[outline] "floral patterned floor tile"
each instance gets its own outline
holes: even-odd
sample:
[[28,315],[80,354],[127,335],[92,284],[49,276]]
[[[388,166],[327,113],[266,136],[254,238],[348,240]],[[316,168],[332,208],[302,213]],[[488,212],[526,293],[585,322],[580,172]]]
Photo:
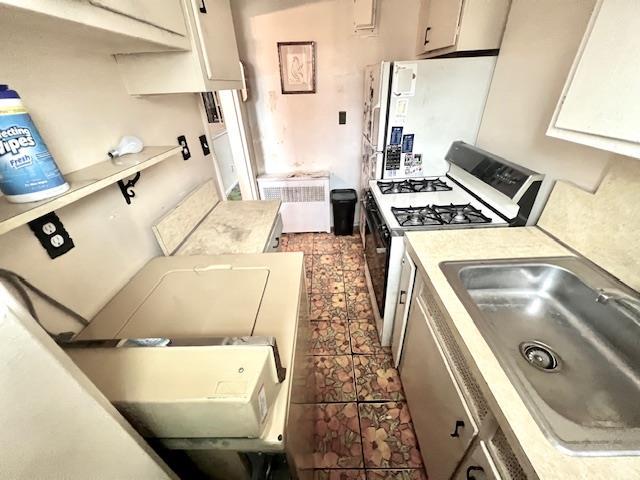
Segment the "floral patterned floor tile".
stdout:
[[356,394],[354,382],[354,373],[352,359],[352,355],[342,355],[338,356],[319,356],[313,357],[314,363],[313,370],[315,378],[316,402],[324,403],[335,402],[350,402],[356,400]]
[[427,475],[423,469],[386,469],[382,470],[366,470],[366,480],[427,480]]
[[320,321],[311,323],[311,338],[309,355],[341,355],[350,353],[350,338],[347,324],[344,322],[337,322]]
[[330,403],[328,404],[317,404],[315,410],[314,447],[314,467],[320,469],[335,468],[363,468],[362,442],[358,417],[358,405],[354,403]]
[[312,281],[312,292],[314,293],[335,294],[344,293],[345,289],[343,270],[338,267],[329,265],[322,265],[318,264],[313,266]]
[[346,299],[344,294],[312,294],[310,297],[310,320],[340,320],[345,321],[347,318],[347,314]]
[[366,468],[422,468],[422,461],[407,405],[403,402],[390,402],[386,403],[366,403],[358,404]]
[[339,243],[329,240],[322,241],[314,241],[313,246],[313,254],[339,254],[341,251],[341,246]]
[[363,270],[344,270],[344,279],[345,289],[347,293],[351,294],[364,293],[368,293],[368,289],[364,272]]
[[336,469],[332,470],[318,470],[314,471],[313,480],[366,480],[365,475],[365,470],[341,469]]
[[333,242],[338,243],[340,238],[332,233],[322,232],[315,232],[317,233],[313,233],[313,241],[316,242]]
[[343,249],[341,254],[343,266],[344,270],[364,270],[364,255],[360,252],[355,252],[348,249]]
[[348,293],[347,298],[347,303],[348,317],[350,320],[361,319],[373,319],[373,313],[370,296],[368,292],[358,292],[356,293]]
[[339,254],[317,254],[313,255],[314,265],[331,266],[338,268],[342,268],[342,256]]
[[372,323],[364,321],[348,322],[351,342],[351,349],[353,354],[363,354],[367,355],[376,354],[381,354],[386,353],[389,349],[381,346],[376,326]]
[[353,358],[354,372],[356,380],[357,401],[393,401],[404,400],[404,395],[401,382],[398,371],[393,366],[393,361],[391,355],[355,355]]

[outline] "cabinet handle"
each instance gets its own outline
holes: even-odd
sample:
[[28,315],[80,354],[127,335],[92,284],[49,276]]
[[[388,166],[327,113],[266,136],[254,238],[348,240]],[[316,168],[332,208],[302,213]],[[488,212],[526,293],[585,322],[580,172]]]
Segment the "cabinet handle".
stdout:
[[399,303],[400,305],[404,305],[406,301],[406,294],[407,292],[401,289],[399,299]]
[[460,420],[457,420],[455,424],[454,430],[453,433],[450,434],[451,437],[458,437],[460,436],[458,432],[459,429],[465,427],[465,425],[464,421]]
[[199,7],[199,11],[204,14],[208,13],[207,12],[205,1],[206,0],[201,0],[201,6]]
[[424,43],[424,45],[428,44],[429,42],[428,36],[431,29],[431,27],[427,27],[425,30]]
[[469,480],[476,480],[476,475],[475,477],[474,472],[483,473],[484,471],[485,470],[481,467],[477,466],[471,466],[467,468],[466,475],[466,479]]

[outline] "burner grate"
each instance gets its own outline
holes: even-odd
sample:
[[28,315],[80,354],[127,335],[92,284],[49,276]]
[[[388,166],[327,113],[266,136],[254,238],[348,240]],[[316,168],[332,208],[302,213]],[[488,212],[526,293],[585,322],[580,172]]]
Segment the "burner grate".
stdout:
[[391,207],[392,212],[396,218],[400,226],[405,227],[417,227],[437,225],[449,225],[490,223],[491,219],[482,214],[480,210],[468,204],[463,204],[457,205],[452,204],[448,205],[431,205],[420,207],[409,207],[405,208]]
[[411,179],[399,181],[381,181],[377,182],[380,189],[383,194],[418,193],[427,192],[448,191],[453,189],[447,183],[437,177],[436,179],[421,179],[419,180]]

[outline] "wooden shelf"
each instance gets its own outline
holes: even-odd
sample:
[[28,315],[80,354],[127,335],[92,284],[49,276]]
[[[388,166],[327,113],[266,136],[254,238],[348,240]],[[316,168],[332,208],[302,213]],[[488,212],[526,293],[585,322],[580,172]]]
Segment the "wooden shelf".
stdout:
[[139,161],[134,165],[116,165],[109,160],[95,164],[83,169],[64,175],[65,179],[70,185],[70,189],[58,196],[36,202],[17,204],[8,202],[5,197],[0,197],[0,235],[10,231],[46,214],[59,209],[121,180],[131,176],[181,152],[181,146],[155,146],[144,148],[141,153],[124,157],[128,162]]

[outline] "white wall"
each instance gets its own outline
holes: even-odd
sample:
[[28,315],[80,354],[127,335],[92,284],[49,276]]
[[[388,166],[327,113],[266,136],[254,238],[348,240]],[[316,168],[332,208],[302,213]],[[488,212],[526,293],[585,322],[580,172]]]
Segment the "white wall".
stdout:
[[25,480],[51,478],[63,479],[165,479],[175,477],[108,401],[51,339],[47,337],[28,314],[11,300],[0,285],[0,337],[2,341],[0,353],[0,450],[2,457],[0,464],[0,478]]
[[[325,169],[331,171],[331,188],[357,188],[359,183],[361,144],[363,89],[363,67],[385,60],[414,58],[418,0],[379,0],[380,19],[377,34],[370,36],[356,36],[352,29],[353,0],[233,0],[232,5],[241,59],[246,65],[250,102],[249,107],[251,127],[259,173],[275,173],[299,169]],[[280,41],[317,41],[317,94],[281,95],[276,42]],[[341,110],[347,112],[347,125],[338,125],[338,114]]]
[[[32,31],[13,30],[11,19],[3,16],[0,22],[0,44],[7,46],[3,50],[1,80],[17,90],[30,110],[35,122],[63,172],[68,172],[105,159],[107,150],[124,134],[135,134],[151,145],[176,144],[177,135],[185,134],[191,147],[192,158],[185,162],[179,156],[144,171],[135,189],[136,195],[131,206],[127,206],[116,184],[57,212],[77,246],[64,256],[51,260],[26,225],[0,237],[0,266],[18,272],[53,296],[85,316],[92,317],[150,258],[161,254],[151,230],[151,224],[173,206],[187,193],[213,175],[213,159],[203,157],[197,137],[205,132],[198,107],[199,96],[194,94],[133,98],[126,93],[113,58],[109,55],[85,51],[82,44],[68,41],[61,33],[55,37]],[[53,330],[78,329],[77,325],[43,308],[45,320]]]
[[556,178],[570,181],[588,190],[593,190],[599,183],[609,162],[615,155],[599,150],[546,136],[545,133],[594,6],[596,0],[513,0],[500,53],[477,141],[479,146],[513,161]]

